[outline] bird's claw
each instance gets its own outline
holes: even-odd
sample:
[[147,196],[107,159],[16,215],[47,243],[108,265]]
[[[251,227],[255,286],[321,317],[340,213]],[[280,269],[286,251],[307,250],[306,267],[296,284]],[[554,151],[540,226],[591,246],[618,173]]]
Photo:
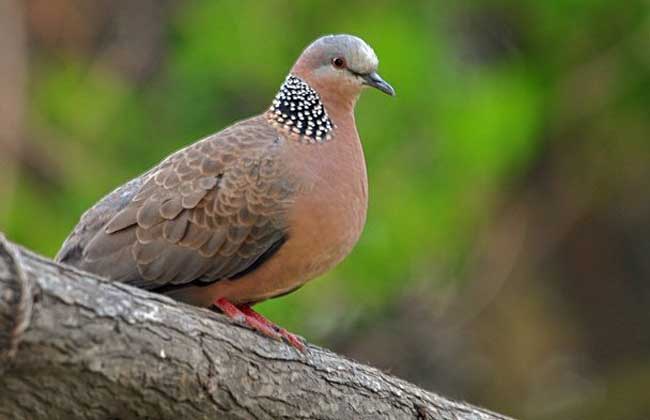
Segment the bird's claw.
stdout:
[[305,346],[304,342],[302,338],[294,334],[289,332],[283,328],[278,328],[278,331],[281,336],[287,343],[301,352],[305,352]]
[[301,352],[305,352],[305,346],[303,340],[296,335],[287,331],[286,329],[279,327],[254,310],[248,305],[243,305],[237,306],[226,299],[220,298],[213,303],[228,317],[240,323],[248,325],[252,329],[266,336],[280,341],[284,340],[288,344]]

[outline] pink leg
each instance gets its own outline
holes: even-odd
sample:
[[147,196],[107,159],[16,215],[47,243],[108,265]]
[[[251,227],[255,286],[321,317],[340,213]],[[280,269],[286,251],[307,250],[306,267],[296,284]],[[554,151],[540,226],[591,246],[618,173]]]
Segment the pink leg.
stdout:
[[274,330],[283,338],[293,347],[304,353],[305,349],[303,342],[299,337],[276,325],[260,314],[255,311],[248,305],[240,305],[238,308],[244,315],[253,318],[259,322]]
[[244,312],[225,298],[219,298],[214,303],[225,315],[234,320],[241,323],[246,323],[249,327],[258,332],[269,337],[280,340],[282,339],[282,335],[267,323],[261,321],[255,317],[249,315]]

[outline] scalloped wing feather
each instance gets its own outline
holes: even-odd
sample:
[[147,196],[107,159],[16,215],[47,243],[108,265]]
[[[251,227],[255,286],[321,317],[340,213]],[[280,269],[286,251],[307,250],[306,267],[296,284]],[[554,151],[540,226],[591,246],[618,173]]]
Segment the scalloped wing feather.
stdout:
[[295,189],[283,170],[282,163],[278,158],[281,146],[275,130],[263,121],[253,119],[238,124],[176,152],[142,177],[128,204],[107,210],[114,214],[102,215],[107,222],[92,232],[81,246],[83,258],[78,265],[88,270],[138,286],[150,289],[172,284],[179,285],[196,281],[209,282],[236,276],[255,264],[257,260],[282,239],[286,232],[286,214],[291,204]]

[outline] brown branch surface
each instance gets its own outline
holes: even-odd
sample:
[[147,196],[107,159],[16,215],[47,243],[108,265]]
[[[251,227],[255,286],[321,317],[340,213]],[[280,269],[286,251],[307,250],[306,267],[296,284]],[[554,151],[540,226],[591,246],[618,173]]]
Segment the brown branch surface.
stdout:
[[11,244],[0,235],[0,419],[129,419],[133,418],[180,419],[501,419],[506,417],[462,403],[450,401],[406,382],[314,346],[308,346],[306,353],[301,354],[285,344],[265,338],[210,311],[181,304],[162,296],[103,279],[53,262]]

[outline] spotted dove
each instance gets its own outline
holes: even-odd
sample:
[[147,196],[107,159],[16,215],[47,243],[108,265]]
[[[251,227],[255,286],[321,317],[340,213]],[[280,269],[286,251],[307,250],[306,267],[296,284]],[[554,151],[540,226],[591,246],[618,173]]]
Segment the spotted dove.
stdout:
[[57,260],[112,279],[167,295],[190,304],[206,307],[214,304],[226,314],[271,337],[286,339],[293,347],[304,348],[297,337],[276,326],[252,309],[253,304],[294,291],[307,281],[331,269],[349,253],[357,241],[365,223],[367,204],[367,181],[364,157],[354,118],[354,106],[363,87],[370,86],[394,96],[394,89],[377,74],[378,60],[373,50],[360,38],[349,35],[330,35],[318,39],[305,49],[295,64],[266,112],[235,124],[175,152],[149,171],[113,191],[85,213],[58,253]]

